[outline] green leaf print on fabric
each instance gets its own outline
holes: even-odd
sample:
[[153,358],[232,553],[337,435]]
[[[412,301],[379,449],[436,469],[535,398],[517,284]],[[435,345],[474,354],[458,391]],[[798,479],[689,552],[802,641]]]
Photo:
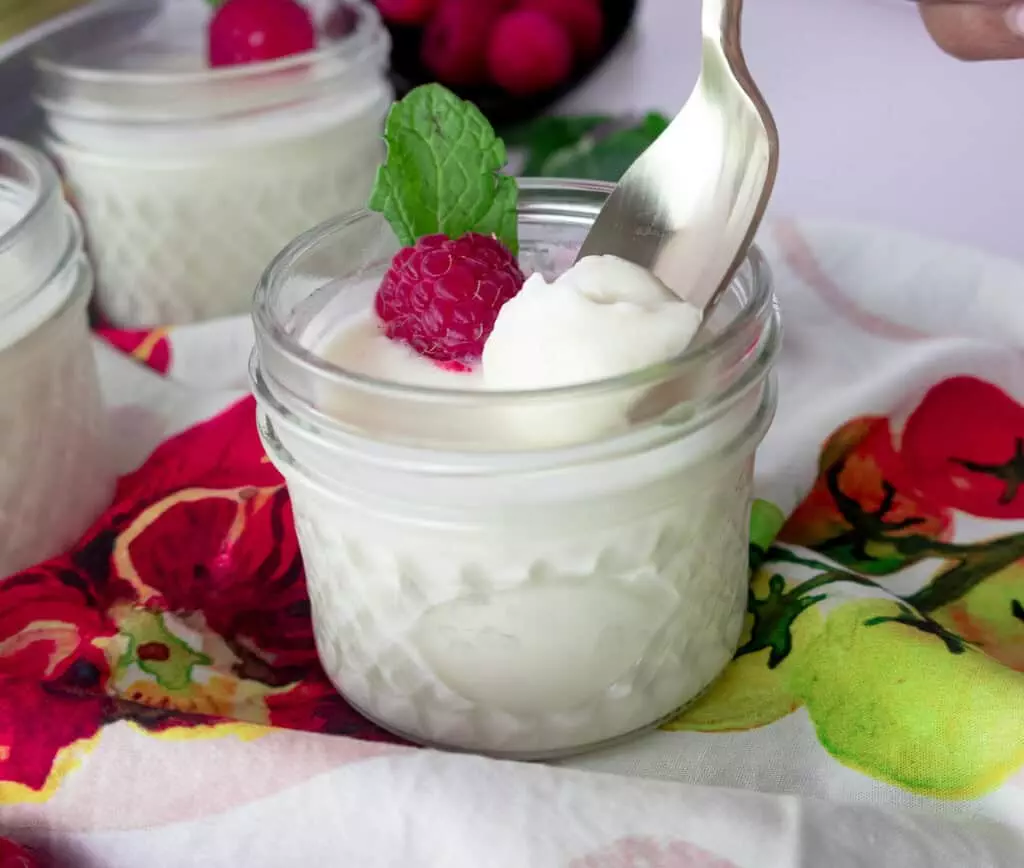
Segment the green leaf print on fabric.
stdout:
[[194,667],[201,665],[209,665],[212,661],[205,655],[195,651],[185,642],[167,628],[162,614],[139,609],[132,611],[121,620],[121,631],[126,643],[125,651],[118,660],[115,669],[115,677],[134,666],[147,674],[168,690],[184,690],[190,685]]
[[764,559],[769,548],[774,542],[785,522],[785,515],[781,509],[769,501],[758,499],[753,502],[751,509],[750,530],[750,550],[751,570],[756,569]]
[[787,589],[784,576],[777,574],[772,575],[769,581],[767,596],[761,598],[751,589],[748,599],[748,610],[753,619],[750,636],[736,651],[738,657],[764,650],[769,650],[767,662],[769,668],[775,668],[787,658],[792,650],[794,622],[804,611],[827,597],[824,593],[817,594],[813,593],[820,585],[834,581],[832,574],[827,573],[817,578]]
[[761,632],[771,634],[770,613],[776,613],[788,619],[787,644],[803,644],[807,635],[820,627],[822,619],[813,608],[802,606],[792,618],[784,606],[771,604],[760,606],[764,601],[781,601],[789,592],[783,578],[763,568],[754,574],[748,597],[748,606],[759,606],[758,614],[748,611],[740,646],[746,650],[736,656],[716,682],[694,703],[663,727],[668,730],[689,730],[710,732],[747,730],[771,723],[799,708],[802,703],[786,686],[781,669],[785,666],[786,654],[774,666],[769,659],[775,650],[769,642],[756,641],[754,637],[760,615]]
[[963,638],[953,633],[931,618],[916,612],[904,604],[898,604],[899,615],[889,616],[879,616],[865,620],[864,625],[870,627],[888,623],[902,624],[938,638],[942,640],[951,654],[960,654],[965,653],[969,645]]

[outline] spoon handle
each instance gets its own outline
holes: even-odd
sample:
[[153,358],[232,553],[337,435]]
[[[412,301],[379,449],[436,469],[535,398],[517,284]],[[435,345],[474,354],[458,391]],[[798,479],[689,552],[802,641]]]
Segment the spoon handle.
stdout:
[[703,0],[701,13],[702,35],[706,45],[710,42],[725,52],[734,54],[738,52],[742,6],[742,0]]
[[741,45],[741,20],[744,0],[702,0],[702,22],[703,60],[701,77],[706,85],[710,84],[708,76],[725,64],[764,116],[768,114],[767,107],[747,67]]

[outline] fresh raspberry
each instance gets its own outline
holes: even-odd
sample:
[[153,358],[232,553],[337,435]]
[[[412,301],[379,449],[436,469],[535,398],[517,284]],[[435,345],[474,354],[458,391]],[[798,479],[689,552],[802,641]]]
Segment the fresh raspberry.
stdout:
[[487,52],[488,36],[506,4],[501,0],[440,0],[440,4],[425,29],[421,46],[421,59],[425,67],[444,84],[462,86],[484,84],[487,79]]
[[503,15],[494,26],[487,49],[487,62],[491,78],[496,84],[514,96],[528,96],[549,90],[566,81],[571,73],[574,58],[572,41],[565,28],[546,13],[531,9],[516,9]]
[[520,0],[518,7],[522,9],[529,9],[543,12],[562,25],[568,33],[573,43],[577,56],[582,59],[591,59],[599,53],[603,43],[605,22],[603,10],[598,0]]
[[392,23],[401,25],[414,26],[425,24],[432,15],[438,4],[438,0],[375,0],[376,5],[382,17]]
[[316,29],[308,10],[296,0],[226,0],[216,11],[208,27],[208,63],[214,67],[263,62],[313,50],[316,45]]
[[375,309],[389,338],[406,343],[421,355],[462,370],[480,359],[484,344],[504,303],[516,295],[524,282],[524,276],[513,254],[496,239],[472,232],[454,241],[440,234],[421,237],[414,247],[406,247],[396,255],[376,294]]

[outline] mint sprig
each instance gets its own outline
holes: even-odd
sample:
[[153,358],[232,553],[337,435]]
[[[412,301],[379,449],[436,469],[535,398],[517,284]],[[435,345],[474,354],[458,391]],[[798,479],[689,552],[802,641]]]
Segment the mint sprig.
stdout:
[[668,119],[657,113],[649,113],[642,118],[601,116],[551,117],[539,118],[512,132],[505,140],[508,145],[525,149],[526,162],[521,174],[528,176],[573,178],[618,181],[625,171],[668,126]]
[[478,108],[435,83],[418,87],[392,106],[384,129],[388,156],[378,172],[368,207],[386,217],[403,246],[413,245],[420,236],[439,233],[455,239],[469,232],[495,236],[515,254],[518,247],[516,210],[518,191],[515,179],[499,174],[507,161],[506,147]]

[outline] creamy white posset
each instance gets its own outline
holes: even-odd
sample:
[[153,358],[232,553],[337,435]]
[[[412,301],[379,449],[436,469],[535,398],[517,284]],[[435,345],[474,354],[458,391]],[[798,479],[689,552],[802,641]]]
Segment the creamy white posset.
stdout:
[[529,390],[573,385],[605,379],[635,371],[678,355],[688,347],[701,321],[700,311],[677,297],[647,270],[621,258],[607,255],[585,257],[549,284],[540,273],[531,275],[518,294],[503,306],[483,351],[481,370],[484,387],[502,390]]
[[[0,475],[0,580],[59,553],[74,542],[109,502],[116,476],[105,447],[106,421],[90,339],[86,309],[92,278],[70,226],[70,216],[62,201],[44,200],[2,178],[0,195]],[[0,153],[12,162],[25,158],[0,144]]]
[[50,140],[47,147],[57,157],[85,224],[98,277],[97,298],[105,316],[122,326],[147,326],[186,323],[245,312],[262,269],[286,240],[332,215],[361,207],[374,180],[370,168],[381,158],[379,128],[388,100],[383,88],[350,116],[318,118],[319,124],[303,124],[302,118],[274,118],[282,131],[272,139],[261,129],[250,130],[250,136],[213,143],[189,128],[151,140],[116,130],[97,135],[69,124],[51,123],[66,138]]
[[74,543],[108,503],[113,493],[115,470],[106,449],[106,420],[90,343],[84,297],[59,312],[51,312],[52,320],[38,324],[32,333],[15,335],[0,322],[0,536],[0,579],[55,555]]
[[[501,308],[478,365],[466,372],[451,370],[388,338],[372,309],[345,320],[317,350],[327,359],[344,369],[394,383],[447,389],[525,391],[571,386],[620,376],[675,357],[686,349],[701,323],[700,311],[677,297],[647,270],[616,256],[587,256],[549,283],[540,273],[531,274],[517,295]],[[480,432],[506,445],[511,441],[526,445],[587,439],[624,425],[631,405],[642,397],[641,389],[560,405],[495,408],[490,419],[474,418],[473,425],[490,430]]]
[[517,295],[502,307],[490,336],[486,339],[480,364],[468,372],[456,372],[414,352],[408,345],[388,339],[372,309],[343,322],[321,349],[326,359],[348,370],[401,384],[462,389],[533,390],[580,384],[621,375],[676,356],[689,345],[700,323],[700,311],[677,297],[647,270],[616,256],[585,257],[549,284],[540,273],[531,274]]
[[[484,474],[472,453],[400,450],[374,435],[374,424],[391,425],[350,395],[340,403],[325,393],[321,409],[359,421],[359,439],[340,451],[328,450],[283,424],[268,445],[288,481],[307,572],[319,653],[329,676],[353,705],[388,729],[419,742],[521,758],[555,756],[598,745],[651,726],[696,697],[723,669],[737,647],[745,609],[749,506],[754,441],[750,421],[760,413],[760,396],[742,401],[700,430],[601,458],[547,460],[541,472],[513,455],[517,445],[544,450],[547,439],[594,443],[624,429],[630,406],[645,396],[639,386],[553,406],[489,407],[469,421],[513,454]],[[449,371],[385,337],[372,309],[358,308],[328,331],[314,325],[311,349],[345,370],[404,385],[465,390],[468,394],[564,386],[622,375],[672,358],[684,350],[700,324],[700,312],[679,300],[645,270],[614,257],[587,258],[551,282],[535,274],[501,311],[478,366],[468,373]],[[424,432],[464,424],[416,410]]]

